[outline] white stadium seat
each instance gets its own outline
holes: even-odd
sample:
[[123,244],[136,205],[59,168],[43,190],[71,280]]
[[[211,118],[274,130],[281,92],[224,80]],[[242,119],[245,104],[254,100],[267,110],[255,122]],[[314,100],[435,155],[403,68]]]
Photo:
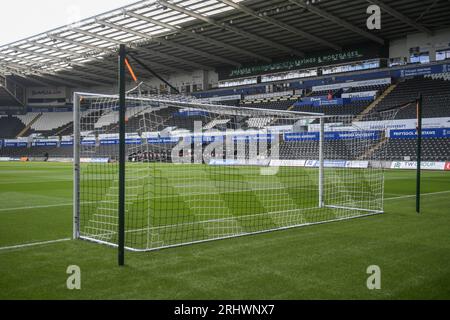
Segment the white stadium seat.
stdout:
[[31,128],[36,131],[48,131],[59,128],[73,121],[73,112],[51,112],[49,113],[43,113],[42,115],[36,122],[32,124]]

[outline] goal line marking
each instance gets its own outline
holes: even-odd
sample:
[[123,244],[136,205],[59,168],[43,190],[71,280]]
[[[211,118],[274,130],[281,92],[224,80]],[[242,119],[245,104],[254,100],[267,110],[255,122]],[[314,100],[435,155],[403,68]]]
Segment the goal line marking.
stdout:
[[[412,198],[416,197],[416,195],[402,195],[404,196],[391,197],[383,199],[386,200],[393,200],[397,199]],[[424,193],[420,195],[422,196],[432,195],[445,194],[450,193],[450,190],[445,191],[436,192],[428,193]]]
[[41,208],[60,207],[73,205],[73,203],[62,203],[62,204],[44,205],[22,207],[4,208],[0,209],[0,212],[7,211],[11,211],[24,210]]
[[[48,205],[44,205],[30,206],[22,207],[2,208],[1,207],[0,212],[7,211],[27,210],[31,209],[46,208],[57,207],[72,206],[73,204],[73,202],[69,202],[71,203],[65,203]],[[91,201],[87,202],[83,202],[82,204],[88,204],[97,203],[97,201]]]
[[38,242],[30,243],[15,245],[12,246],[0,247],[0,251],[4,251],[9,250],[18,249],[35,246],[50,244],[55,243],[64,242],[72,240],[71,238],[66,238],[62,239],[54,240]]

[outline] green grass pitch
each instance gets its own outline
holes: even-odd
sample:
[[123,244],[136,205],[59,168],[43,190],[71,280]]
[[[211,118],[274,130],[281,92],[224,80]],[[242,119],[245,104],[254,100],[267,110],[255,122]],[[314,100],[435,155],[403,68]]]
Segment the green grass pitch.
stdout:
[[[13,246],[71,238],[72,231],[72,170],[70,164],[24,163],[0,163],[0,299],[250,299],[450,299],[450,172],[423,172],[423,211],[421,215],[415,214],[415,173],[411,171],[386,171],[385,214],[370,217],[187,246],[147,253],[126,253],[127,265],[124,269],[116,266],[116,249],[83,241],[70,240],[17,248]],[[81,267],[82,290],[69,291],[66,287],[66,270],[69,265],[77,265]],[[366,268],[371,265],[379,265],[382,273],[382,290],[368,290],[366,286]]]
[[[166,163],[126,163],[126,247],[141,251],[151,249],[232,237],[237,235],[248,234],[356,217],[371,213],[364,210],[349,210],[338,208],[319,208],[318,170],[314,168],[288,167],[230,166],[211,166],[199,164],[177,165]],[[80,228],[82,237],[109,243],[117,243],[118,216],[118,167],[116,163],[110,164],[83,164],[81,168],[80,209]],[[324,173],[327,177],[324,197],[327,204],[363,208],[367,210],[382,210],[378,195],[382,193],[379,171],[326,168]]]

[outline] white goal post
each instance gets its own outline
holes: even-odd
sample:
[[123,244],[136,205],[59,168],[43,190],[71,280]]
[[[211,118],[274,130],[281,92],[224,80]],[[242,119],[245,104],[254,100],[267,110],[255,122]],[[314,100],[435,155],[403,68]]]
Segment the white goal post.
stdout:
[[[388,139],[383,130],[371,130],[363,121],[376,121],[391,120],[395,112],[377,113],[358,117],[346,115],[327,116],[313,113],[216,105],[181,96],[131,96],[126,96],[125,231],[125,248],[134,251],[146,251],[347,219],[383,213],[384,174],[380,161],[384,160],[385,146]],[[117,247],[118,240],[119,176],[118,96],[87,93],[74,93],[74,219],[73,237]]]

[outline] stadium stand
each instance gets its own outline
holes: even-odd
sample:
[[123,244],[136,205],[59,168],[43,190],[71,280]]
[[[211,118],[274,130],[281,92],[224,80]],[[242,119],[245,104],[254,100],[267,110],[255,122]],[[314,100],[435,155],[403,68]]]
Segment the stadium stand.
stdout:
[[42,115],[42,113],[38,113],[30,112],[23,115],[18,115],[14,117],[16,117],[23,123],[25,127],[29,125],[32,121],[36,119],[37,117]]
[[25,127],[25,125],[18,117],[14,116],[1,116],[0,119],[0,138],[15,138],[19,132],[23,130]]
[[[359,92],[374,91],[378,91],[378,93],[381,93],[385,91],[389,86],[390,85],[375,85],[371,86],[367,86],[355,87],[349,88],[343,91],[335,90],[331,92],[334,97],[337,93],[339,95],[343,93],[354,93]],[[323,91],[312,91],[311,96],[327,96],[330,92],[331,91],[325,90]]]
[[62,127],[72,122],[73,120],[73,112],[53,112],[51,113],[43,113],[41,117],[34,122],[31,126],[31,130],[34,132],[45,133],[51,135],[54,130]]
[[263,128],[269,125],[273,120],[272,118],[251,118],[246,121],[248,128],[259,128],[257,129]]
[[[431,76],[410,78],[395,85],[387,91],[388,85],[369,86],[353,88],[345,93],[355,92],[377,91],[380,98],[373,110],[380,111],[401,105],[415,98],[419,90],[424,94],[424,117],[450,117],[450,73],[442,73]],[[202,121],[203,130],[225,130],[229,128],[256,129],[279,125],[267,119],[252,118],[230,119],[224,117],[205,121],[205,116],[183,115],[177,107],[161,106],[156,113],[145,113],[143,125],[141,114],[137,113],[138,108],[128,108],[127,113],[127,129],[129,133],[138,132],[153,132],[162,131],[168,128],[172,130],[194,130],[193,121]],[[0,116],[0,137],[6,139],[16,137],[25,130],[22,136],[28,136],[34,132],[43,136],[71,136],[73,128],[72,112],[30,112],[24,115]],[[299,97],[281,96],[273,99],[262,99],[233,101],[228,104],[256,108],[264,108],[278,110],[288,110],[324,113],[328,115],[360,115],[373,101],[357,101],[344,105],[306,106],[292,106]],[[118,133],[118,116],[117,111],[106,113],[99,111],[82,112],[83,124],[82,131],[98,134],[106,132],[111,133]],[[45,147],[32,146],[28,147],[5,147],[1,149],[0,154],[4,156],[19,157],[41,157],[48,153],[50,157],[61,157],[66,158],[72,156],[72,148],[67,146],[55,147]],[[373,150],[375,155],[381,155],[385,150],[388,155],[387,160],[416,160],[415,139],[393,139]],[[446,138],[424,138],[423,157],[425,161],[444,161],[450,159],[450,140]],[[281,146],[281,155],[287,159],[293,154],[300,152],[307,158],[316,158],[317,142],[283,142]],[[351,156],[350,147],[343,141],[335,141],[329,150],[343,159]],[[415,105],[399,111],[397,119],[411,119],[415,117]],[[328,92],[324,91],[313,92],[309,88],[307,95],[312,97],[327,96]],[[107,154],[111,154],[112,146],[101,146],[97,156],[101,156],[102,150]],[[166,150],[162,145],[154,149],[154,157],[160,156],[161,150]],[[342,94],[342,92],[333,92],[333,94]]]
[[[117,123],[119,118],[119,114],[118,111],[113,111],[111,112],[103,113],[97,120],[95,123],[94,128],[98,129],[112,125]],[[130,119],[131,118],[135,117],[140,111],[140,109],[136,108],[128,108],[126,112],[126,118]]]
[[230,119],[216,119],[205,125],[203,129],[206,130],[208,130],[225,125],[226,125],[232,120]]
[[443,80],[450,81],[450,72],[444,72],[446,73],[441,73],[429,75],[426,75],[425,78],[430,78],[435,80],[439,79]]
[[355,101],[350,104],[344,105],[337,105],[315,106],[296,106],[291,110],[305,112],[323,113],[327,115],[357,115],[364,111],[368,106],[371,103],[367,101]]
[[[374,154],[375,158],[380,158],[386,151],[386,160],[397,161],[417,161],[417,143],[415,139],[390,139],[386,145],[379,149]],[[450,138],[428,138],[422,140],[422,160],[427,161],[448,161],[450,158]]]
[[[421,77],[415,77],[399,83],[397,87],[378,104],[375,109],[379,111],[404,105],[417,97],[420,91],[423,95],[423,118],[446,117],[450,116],[450,82],[441,78],[436,79]],[[398,119],[410,119],[416,117],[416,107],[414,104],[401,110],[396,117]]]
[[260,108],[278,110],[286,110],[292,106],[296,102],[294,101],[275,101],[271,102],[262,102],[256,103],[240,104],[243,106],[253,108]]
[[[298,159],[298,154],[301,154],[304,160],[313,159],[318,159],[319,155],[319,141],[300,141],[290,142],[282,141],[280,145],[280,155],[281,159],[292,160]],[[362,152],[355,152],[354,147],[351,141],[341,141],[337,140],[327,142],[327,147],[324,155],[325,159],[338,160],[362,160],[367,155]]]

